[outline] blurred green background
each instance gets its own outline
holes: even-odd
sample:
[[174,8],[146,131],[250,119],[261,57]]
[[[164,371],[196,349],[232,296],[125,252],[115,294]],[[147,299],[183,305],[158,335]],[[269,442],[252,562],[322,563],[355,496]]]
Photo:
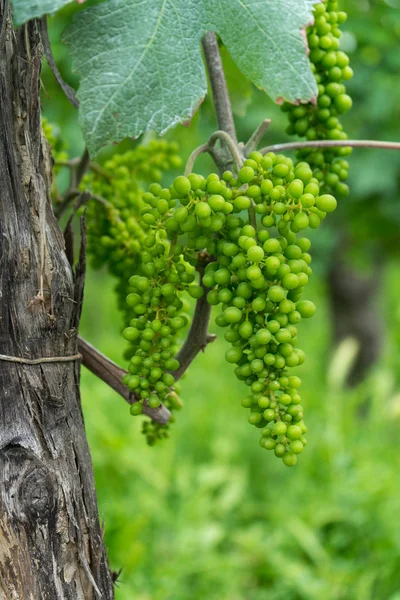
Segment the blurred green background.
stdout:
[[[101,517],[105,522],[105,535],[112,569],[122,569],[116,594],[117,600],[400,600],[400,434],[400,283],[398,258],[400,218],[400,154],[358,149],[351,159],[351,197],[342,200],[336,218],[313,235],[314,276],[308,297],[319,306],[315,319],[300,326],[301,345],[308,357],[300,369],[310,444],[293,470],[259,448],[257,435],[240,405],[245,390],[224,360],[225,343],[221,338],[196,360],[182,384],[183,406],[169,440],[154,448],[147,447],[140,431],[140,419],[131,418],[124,401],[88,372],[82,370],[82,396],[86,426],[93,459]],[[340,4],[349,14],[341,44],[350,56],[355,75],[349,86],[355,104],[345,122],[350,137],[400,140],[400,0],[345,0]],[[113,292],[114,282],[108,274],[89,270],[81,334],[114,360],[122,364],[121,320]],[[333,345],[332,283],[327,276],[340,260],[353,275],[372,281],[371,290],[355,299],[354,315],[370,303],[379,341],[364,336],[363,323],[355,324],[356,335]],[[246,140],[263,117],[273,118],[266,143],[285,141],[285,116],[260,92],[251,88],[225,57],[240,139]],[[67,143],[70,156],[78,156],[84,147],[75,110],[66,102],[46,64],[42,76],[43,111]],[[183,159],[216,128],[211,102],[207,98],[189,127],[179,127],[167,136],[180,142]],[[74,11],[83,9],[73,4],[48,21],[56,61],[67,82],[77,87],[68,52],[59,39]],[[368,352],[371,342],[378,351],[351,388],[345,385],[359,348]],[[198,168],[207,169],[211,164],[203,157]],[[98,160],[116,150],[106,148]],[[60,186],[65,185],[65,172],[60,172]]]

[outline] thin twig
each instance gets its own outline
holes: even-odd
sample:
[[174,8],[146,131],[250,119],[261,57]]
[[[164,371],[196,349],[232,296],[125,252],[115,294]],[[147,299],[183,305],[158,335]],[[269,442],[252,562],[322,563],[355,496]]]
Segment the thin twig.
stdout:
[[231,103],[229,97],[226,80],[224,72],[217,39],[215,33],[209,32],[203,38],[202,43],[208,72],[212,91],[212,93],[219,129],[223,130],[229,134],[233,140],[237,143],[236,133]]
[[86,172],[90,165],[90,157],[87,148],[85,148],[83,153],[79,160],[72,159],[72,161],[68,161],[68,165],[71,169],[70,183],[68,188],[62,198],[62,200],[54,210],[55,215],[58,219],[62,216],[69,206],[70,202],[81,193],[77,188],[78,188]]
[[[56,160],[54,163],[56,166],[67,167],[71,169],[76,169],[81,160],[81,157],[77,157],[67,160]],[[88,168],[93,171],[97,173],[109,181],[111,180],[111,176],[109,172],[104,169],[96,162],[90,161]]]
[[53,56],[50,42],[48,32],[47,21],[47,17],[43,16],[40,20],[41,38],[44,50],[45,55],[48,63],[56,79],[70,103],[76,108],[80,107],[79,106],[79,102],[76,96],[75,90],[65,82],[60,73],[56,64]]
[[210,148],[209,143],[205,143],[195,149],[190,155],[187,161],[185,168],[184,175],[186,176],[192,173],[194,165],[195,162],[198,157],[199,156],[203,153],[209,152]]
[[293,150],[307,148],[323,148],[346,147],[372,148],[394,150],[400,150],[400,142],[392,142],[373,140],[316,140],[314,141],[306,141],[277,144],[265,147],[259,151],[263,154],[270,152],[277,152],[289,150]]
[[211,135],[208,141],[209,147],[213,149],[213,146],[217,140],[223,140],[230,152],[238,169],[240,169],[243,163],[242,157],[238,149],[238,146],[230,134],[222,130],[218,130]]
[[253,199],[251,199],[250,202],[250,206],[248,209],[249,220],[249,224],[252,225],[256,233],[256,239],[258,239],[257,232],[257,224],[255,208],[255,204]]
[[191,326],[187,337],[182,347],[176,357],[180,364],[179,368],[173,372],[175,380],[179,380],[188,368],[199,352],[204,350],[209,343],[213,342],[217,337],[213,334],[209,334],[208,329],[209,322],[212,306],[208,303],[206,295],[209,290],[202,282],[205,266],[211,259],[208,254],[203,256],[203,262],[201,255],[199,258],[199,264],[198,268],[201,286],[204,290],[204,296],[197,301]]
[[[132,394],[126,386],[122,382],[122,378],[128,373],[121,368],[82,338],[78,336],[78,349],[82,357],[82,364],[94,374],[113,389],[125,399],[129,404],[133,404],[139,401],[139,398]],[[150,417],[154,421],[161,424],[167,423],[171,416],[170,412],[163,404],[156,409],[151,408],[145,403],[143,403],[143,413]]]
[[264,119],[260,124],[254,132],[247,142],[244,147],[244,153],[243,151],[244,156],[248,156],[251,152],[257,149],[265,133],[269,127],[271,123],[271,119]]
[[82,191],[78,189],[71,189],[68,195],[66,195],[63,201],[55,211],[56,218],[59,218],[65,211],[68,207],[71,202],[76,198],[79,198],[74,207],[74,214],[82,206],[88,202],[92,199],[105,207],[111,207],[112,203],[108,201],[108,200],[97,194],[92,193],[86,190]]
[[243,160],[237,145],[228,133],[219,129],[211,135],[207,143],[202,144],[193,151],[189,157],[183,174],[188,175],[192,172],[196,159],[202,154],[208,152],[215,158],[216,149],[215,148],[215,143],[219,140],[223,140],[227,147],[238,169],[240,169],[243,163]]
[[82,180],[86,172],[90,166],[90,157],[87,148],[85,148],[83,153],[78,163],[75,173],[75,177],[73,181],[73,187],[78,187]]
[[[236,132],[231,105],[217,39],[214,33],[207,33],[203,38],[202,42],[212,93],[219,130],[208,141],[207,145],[203,145],[190,158],[186,168],[191,169],[196,158],[201,152],[208,151],[213,155],[214,160],[221,172],[230,168],[235,161],[238,167],[243,162],[238,148]],[[200,351],[204,350],[207,344],[215,340],[216,336],[209,334],[208,330],[211,308],[206,297],[206,290],[201,281],[204,268],[209,256],[201,263],[201,255],[199,255],[200,284],[205,290],[205,294],[197,301],[193,320],[187,338],[177,356],[180,366],[174,373],[176,380],[180,378]],[[214,144],[219,138],[224,146],[222,152],[214,148]]]

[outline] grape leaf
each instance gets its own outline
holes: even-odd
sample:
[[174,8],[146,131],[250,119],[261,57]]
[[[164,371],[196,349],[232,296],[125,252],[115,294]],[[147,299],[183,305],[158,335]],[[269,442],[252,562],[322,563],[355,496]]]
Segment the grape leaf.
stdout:
[[201,39],[206,32],[215,31],[244,75],[257,86],[265,91],[276,101],[309,101],[316,96],[317,88],[307,57],[304,27],[312,21],[312,7],[318,0],[209,0],[110,0],[79,13],[63,38],[70,46],[74,61],[74,67],[81,77],[79,93],[81,123],[89,151],[94,154],[104,144],[121,139],[126,136],[137,137],[143,132],[152,129],[162,134],[175,125],[191,118],[206,93],[206,77],[201,54]]
[[20,25],[31,19],[39,17],[49,13],[52,14],[72,0],[12,0],[14,21],[16,26]]

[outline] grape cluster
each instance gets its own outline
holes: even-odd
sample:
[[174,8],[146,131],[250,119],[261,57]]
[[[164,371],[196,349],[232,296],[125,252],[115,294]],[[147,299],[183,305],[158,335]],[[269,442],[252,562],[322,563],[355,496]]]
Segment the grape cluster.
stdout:
[[[188,304],[180,299],[181,292],[186,291],[195,297],[199,297],[198,290],[203,294],[201,286],[193,284],[195,277],[195,268],[181,258],[182,248],[173,241],[168,240],[165,228],[168,211],[175,206],[176,201],[172,199],[168,189],[162,189],[159,184],[152,184],[148,193],[144,194],[141,220],[148,225],[147,235],[143,238],[140,273],[130,277],[126,303],[133,316],[128,327],[123,332],[123,336],[131,343],[127,353],[130,359],[128,374],[123,381],[141,400],[131,406],[131,414],[137,415],[142,413],[144,401],[152,408],[157,408],[162,401],[168,409],[173,410],[181,406],[176,394],[171,388],[175,382],[173,373],[181,366],[176,358],[178,336],[190,321],[185,312]],[[154,444],[157,440],[168,435],[168,426],[145,422],[144,431],[150,444]]]
[[[133,275],[129,281],[131,292],[127,297],[127,303],[135,315],[127,328],[123,331],[123,335],[131,344],[129,354],[131,354],[129,366],[129,374],[125,376],[124,382],[133,393],[141,400],[131,405],[131,414],[137,415],[142,413],[144,401],[152,408],[158,408],[162,402],[172,410],[180,405],[177,397],[170,389],[175,383],[174,377],[170,372],[179,368],[179,363],[174,357],[176,353],[176,338],[179,333],[188,323],[188,318],[181,312],[184,306],[177,293],[178,285],[170,283],[176,279],[177,272],[157,248],[154,252],[148,254],[155,259],[144,266],[152,265],[154,269],[146,269],[152,274],[148,276]],[[168,427],[146,422],[144,431],[151,445],[159,438],[167,436]]]
[[[290,123],[286,132],[291,135],[296,134],[309,140],[346,140],[347,136],[339,119],[340,115],[348,111],[352,105],[352,100],[346,93],[345,82],[353,77],[353,71],[349,65],[349,58],[340,48],[339,39],[341,35],[340,26],[346,19],[346,13],[338,10],[338,2],[334,0],[324,0],[314,6],[315,21],[313,25],[307,29],[307,34],[311,64],[318,86],[318,96],[316,104],[310,103],[296,106],[288,103],[282,104],[282,110],[288,113]],[[342,147],[326,149],[303,149],[298,152],[299,159],[306,160],[311,166],[323,192],[331,192],[346,196],[349,192],[346,182],[348,175],[348,162],[343,158],[351,153],[351,148]]]
[[[142,414],[144,401],[152,408],[158,407],[162,401],[170,411],[180,407],[180,403],[175,391],[171,389],[175,382],[173,374],[180,366],[176,356],[178,335],[189,324],[189,319],[185,312],[188,304],[179,297],[184,291],[192,298],[198,299],[204,295],[203,287],[195,283],[197,256],[178,242],[178,237],[185,234],[184,213],[177,207],[177,189],[187,192],[185,185],[190,180],[179,176],[175,181],[176,188],[164,189],[157,183],[153,183],[143,198],[140,221],[148,228],[142,242],[140,275],[130,276],[126,302],[133,315],[130,326],[124,330],[123,335],[132,344],[127,352],[130,356],[129,373],[124,379],[124,383],[141,399],[131,406],[131,413],[135,415]],[[150,444],[168,435],[168,426],[145,422],[144,431]],[[198,176],[191,176],[192,180]]]
[[[305,354],[297,345],[297,325],[301,319],[311,317],[315,311],[313,303],[301,297],[311,272],[310,240],[296,235],[305,229],[318,227],[327,214],[336,208],[336,200],[331,194],[321,194],[319,184],[309,165],[303,161],[294,165],[291,159],[281,155],[253,152],[236,175],[225,171],[223,178],[211,173],[206,179],[196,174],[178,177],[168,191],[154,185],[144,197],[149,207],[142,210],[142,218],[153,230],[146,244],[154,249],[168,238],[170,246],[168,254],[173,260],[166,260],[166,250],[161,264],[149,261],[148,276],[154,283],[150,294],[150,284],[136,278],[132,282],[137,288],[133,299],[136,325],[145,313],[142,332],[147,331],[144,345],[141,341],[144,361],[154,352],[161,357],[158,338],[147,318],[155,318],[154,309],[148,307],[153,301],[157,308],[167,290],[168,304],[175,308],[173,290],[188,291],[193,298],[200,298],[207,287],[207,302],[222,309],[216,318],[217,325],[226,328],[225,338],[231,345],[226,354],[226,361],[236,365],[235,375],[249,386],[250,391],[242,403],[250,411],[249,422],[262,430],[260,443],[264,449],[273,449],[288,467],[295,464],[306,443],[303,410],[299,393],[300,379],[290,374],[289,369],[303,363]],[[190,265],[195,265],[199,253],[211,256],[199,286],[193,276],[180,281],[171,269],[172,261],[185,275]],[[138,390],[144,381],[144,397],[148,398],[150,382],[147,371],[152,365],[146,363],[146,375],[140,375],[142,366],[135,354],[132,359],[137,366],[133,382]],[[142,340],[138,326],[134,325],[134,340]],[[168,331],[173,331],[171,315],[166,315]],[[162,377],[163,371],[158,361],[156,375]],[[143,286],[142,296],[138,292],[138,285]],[[126,302],[133,303],[129,295]]]
[[97,269],[106,266],[117,279],[116,289],[120,309],[125,311],[126,284],[131,274],[140,270],[143,243],[149,228],[147,224],[141,220],[141,211],[145,204],[142,199],[143,193],[142,184],[160,180],[163,172],[181,165],[177,144],[161,140],[153,140],[146,146],[140,145],[133,149],[121,154],[116,153],[102,165],[100,169],[90,171],[83,179],[80,189],[87,190],[107,201],[102,203],[95,199],[89,202],[86,214],[88,225],[88,252],[91,258],[92,266]]

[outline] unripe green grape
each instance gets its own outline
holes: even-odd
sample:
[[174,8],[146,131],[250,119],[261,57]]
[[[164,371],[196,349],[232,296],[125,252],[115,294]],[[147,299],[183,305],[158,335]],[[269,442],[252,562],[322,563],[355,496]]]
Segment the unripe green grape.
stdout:
[[299,280],[297,275],[293,273],[289,273],[283,277],[282,282],[283,285],[285,289],[291,290],[297,288],[299,285]]
[[239,329],[238,331],[241,338],[245,339],[249,339],[253,333],[253,327],[251,323],[247,321],[244,321],[244,322],[240,324]]
[[290,342],[292,337],[289,330],[284,328],[281,328],[275,335],[276,340],[280,343],[283,343]]
[[274,253],[280,253],[282,250],[280,242],[275,238],[271,238],[269,239],[268,239],[264,242],[263,247],[264,251],[271,254]]
[[136,416],[142,414],[143,410],[143,407],[141,403],[140,402],[136,402],[130,405],[130,414],[134,416]]
[[255,280],[259,279],[261,275],[261,271],[260,268],[255,265],[253,265],[249,267],[248,268],[246,272],[246,273],[249,280]]
[[164,383],[169,387],[173,386],[175,382],[174,376],[168,373],[165,373],[162,378],[163,382]]
[[301,301],[296,304],[296,309],[300,314],[303,318],[310,318],[315,314],[316,310],[316,308],[313,302],[305,300]]
[[266,304],[265,300],[262,298],[255,298],[252,302],[252,309],[256,312],[261,312],[265,310]]
[[249,224],[245,224],[242,228],[242,235],[243,235],[254,238],[256,237],[256,232],[255,228],[251,225]]
[[348,111],[352,106],[352,100],[350,96],[346,94],[340,94],[335,97],[334,103],[335,107],[339,114],[341,114]]
[[253,179],[255,174],[254,169],[248,166],[245,166],[239,171],[238,176],[239,180],[243,183],[248,183]]
[[270,330],[269,330],[265,328],[258,330],[255,336],[255,340],[258,344],[262,345],[266,345],[271,341],[272,337]]
[[262,415],[259,413],[251,413],[248,418],[249,423],[253,425],[255,425],[259,424],[262,420]]
[[315,229],[319,227],[321,222],[320,218],[315,214],[310,214],[309,217],[309,224],[310,228]]
[[191,183],[189,179],[187,177],[183,176],[178,176],[174,181],[173,185],[175,189],[178,193],[179,194],[183,196],[188,195],[191,189]]
[[287,429],[286,436],[291,440],[299,440],[302,436],[302,432],[303,434],[301,427],[298,425],[290,425]]
[[293,223],[298,231],[302,230],[307,228],[309,224],[309,219],[307,215],[303,212],[298,212],[293,221]]
[[159,407],[161,404],[161,403],[158,397],[152,394],[148,400],[148,403],[149,407],[154,409]]
[[241,360],[242,356],[243,353],[241,348],[239,347],[232,347],[226,351],[225,356],[226,361],[230,363],[237,363]]
[[197,285],[192,285],[188,288],[188,292],[191,297],[195,299],[200,299],[204,294],[204,290],[201,286]]
[[267,408],[263,413],[263,416],[266,421],[271,421],[275,419],[275,411],[272,409]]
[[213,195],[209,197],[208,202],[208,203],[212,210],[216,211],[217,212],[223,210],[225,203],[223,196],[219,195]]
[[295,440],[290,443],[290,451],[294,454],[299,454],[303,452],[304,448],[304,447],[303,443],[299,440]]
[[238,286],[236,290],[237,295],[247,299],[250,299],[253,293],[253,291],[251,285],[247,282],[243,282],[238,285]]
[[303,193],[304,185],[303,181],[299,179],[294,179],[290,184],[288,187],[288,191],[290,195],[294,198],[300,198],[300,197]]
[[208,203],[202,202],[200,202],[196,204],[195,209],[195,215],[201,219],[205,219],[211,215],[211,208]]
[[242,317],[242,314],[240,310],[234,307],[229,307],[224,311],[223,316],[227,323],[236,323],[240,321]]
[[265,438],[263,438],[263,447],[268,450],[271,450],[275,448],[276,444],[275,440],[269,437]]
[[283,463],[287,466],[295,466],[297,462],[297,456],[294,454],[290,452],[286,452],[283,456],[282,459]]
[[264,252],[262,248],[258,246],[251,246],[247,251],[247,257],[249,261],[253,262],[257,262],[261,261],[264,257]]
[[284,299],[285,297],[285,292],[283,288],[279,286],[275,285],[274,285],[270,287],[268,291],[268,295],[269,299],[273,302],[278,303]]
[[270,256],[266,259],[265,264],[267,270],[273,273],[274,272],[280,267],[280,259],[274,256]]

